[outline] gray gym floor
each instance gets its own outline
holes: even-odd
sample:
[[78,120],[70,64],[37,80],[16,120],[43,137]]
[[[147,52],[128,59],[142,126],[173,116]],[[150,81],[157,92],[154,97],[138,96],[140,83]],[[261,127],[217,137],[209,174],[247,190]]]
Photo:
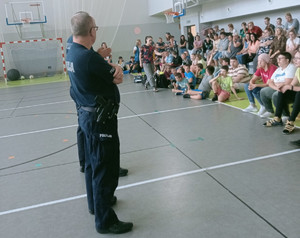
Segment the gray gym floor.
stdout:
[[[145,91],[141,84],[135,84],[128,75],[123,84],[119,85],[122,103],[119,115],[119,131],[121,142],[121,166],[130,169],[127,177],[120,178],[116,194],[118,201],[115,208],[120,220],[134,222],[134,230],[120,236],[124,237],[147,238],[183,237],[194,238],[261,238],[300,237],[300,159],[300,149],[291,146],[288,141],[300,139],[300,129],[288,136],[282,134],[282,128],[264,128],[262,124],[264,120],[255,115],[209,100],[195,101],[176,96],[168,89],[163,89],[159,92]],[[74,104],[69,97],[69,82],[48,84],[4,89],[0,89],[0,160],[0,238],[46,238],[109,237],[114,235],[99,235],[94,228],[94,217],[88,213],[86,200],[84,175],[79,172],[76,142],[77,117]]]

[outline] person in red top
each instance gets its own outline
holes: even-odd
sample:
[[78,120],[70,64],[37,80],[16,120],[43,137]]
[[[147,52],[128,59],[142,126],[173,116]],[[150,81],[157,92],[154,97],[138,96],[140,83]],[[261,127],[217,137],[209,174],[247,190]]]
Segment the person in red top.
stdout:
[[[260,93],[261,89],[268,86],[267,82],[271,77],[277,68],[278,67],[272,64],[271,65],[270,56],[264,53],[258,56],[258,63],[259,67],[248,84],[245,84],[244,88],[250,103],[250,105],[242,111],[247,112],[255,112],[258,110],[255,104],[254,98],[256,98],[260,105],[260,109],[257,115],[261,115],[266,112],[266,110],[260,97]],[[262,79],[263,83],[261,84],[257,84],[256,81],[260,79]]]
[[145,89],[148,89],[148,85],[150,85],[153,89],[154,93],[158,91],[155,84],[153,76],[154,74],[154,62],[153,57],[155,50],[155,46],[153,46],[152,41],[153,43],[153,38],[150,36],[146,36],[145,39],[145,44],[141,47],[140,54],[140,66],[144,68],[145,73],[147,77],[147,80],[145,84]]
[[256,34],[257,38],[260,38],[262,35],[262,29],[260,27],[256,26],[254,26],[254,24],[252,21],[248,23],[248,33],[252,33]]

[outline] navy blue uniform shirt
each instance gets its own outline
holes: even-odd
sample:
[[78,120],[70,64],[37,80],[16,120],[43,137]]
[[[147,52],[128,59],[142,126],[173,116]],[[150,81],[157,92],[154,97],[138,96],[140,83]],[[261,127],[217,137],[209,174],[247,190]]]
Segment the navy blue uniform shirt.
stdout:
[[71,84],[72,89],[75,99],[76,103],[80,106],[84,106],[93,107],[96,105],[95,100],[95,95],[100,95],[107,99],[111,99],[114,101],[119,103],[120,99],[119,91],[117,85],[113,83],[114,68],[110,65],[96,52],[92,49],[88,49],[82,45],[73,42],[71,46],[68,50],[66,60],[66,64]]

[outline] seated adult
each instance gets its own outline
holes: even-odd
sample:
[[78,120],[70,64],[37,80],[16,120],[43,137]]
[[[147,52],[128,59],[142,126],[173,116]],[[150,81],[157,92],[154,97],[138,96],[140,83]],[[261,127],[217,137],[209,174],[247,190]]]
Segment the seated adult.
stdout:
[[201,40],[199,35],[196,35],[193,45],[194,46],[193,49],[192,54],[202,54],[203,50],[202,52],[203,48],[202,50],[203,45],[203,41]]
[[243,41],[243,46],[242,51],[241,49],[238,53],[237,51],[236,58],[237,58],[239,63],[242,64],[242,57],[245,53],[246,55],[248,51],[248,47],[250,43],[250,34],[248,33],[246,33],[244,38]]
[[207,55],[207,65],[210,65],[213,60],[213,56],[214,56],[218,49],[218,44],[219,46],[220,39],[218,35],[218,34],[215,33],[213,36],[213,48],[211,52]]
[[272,64],[278,65],[277,64],[277,56],[281,53],[286,51],[286,42],[287,40],[285,36],[284,30],[281,28],[276,28],[275,35],[275,37],[272,43],[270,48],[270,52],[269,53]]
[[226,33],[225,32],[221,32],[220,35],[220,42],[219,42],[217,51],[213,57],[214,62],[215,60],[215,65],[218,65],[217,61],[220,59],[227,50],[228,48],[229,41],[226,36]]
[[300,44],[300,38],[297,37],[294,30],[291,30],[288,34],[289,38],[287,39],[286,46],[286,51],[290,53],[292,56],[293,57],[297,51],[298,48],[299,50]]
[[206,60],[210,54],[210,53],[213,49],[213,41],[211,40],[209,35],[207,35],[203,43],[203,55]]
[[241,24],[241,28],[239,32],[239,37],[240,35],[241,39],[244,39],[246,35],[246,33],[248,33],[247,23],[246,22],[242,22]]
[[252,62],[255,56],[256,56],[257,50],[258,52],[260,42],[257,37],[254,33],[251,33],[250,36],[250,41],[249,45],[247,49],[247,53],[246,54],[242,54],[240,59],[240,63],[246,65],[248,64],[246,63]]
[[294,18],[293,20],[291,13],[286,13],[285,18],[286,18],[285,29],[287,31],[287,35],[288,35],[290,31],[294,30],[296,34],[297,35],[298,35],[299,27],[299,23],[298,19]]
[[169,52],[174,51],[175,51],[177,55],[178,53],[178,45],[174,37],[175,36],[170,36],[170,40],[168,46],[168,50]]
[[[233,34],[232,39],[229,44],[228,51],[227,51],[225,56],[229,58],[235,57],[237,53],[241,51],[243,48],[243,46],[242,39],[240,39],[237,33],[235,34]],[[229,36],[228,37],[229,39]]]
[[213,75],[214,75],[215,78],[220,72],[221,67],[224,66],[228,66],[228,69],[230,64],[230,59],[226,57],[227,58],[222,58],[219,60],[220,64],[220,67],[219,65],[215,66],[215,70]]
[[228,33],[229,33],[233,34],[231,35],[238,34],[236,29],[234,27],[232,23],[228,24]]
[[240,90],[244,90],[244,85],[250,81],[250,77],[248,71],[248,69],[243,64],[239,64],[237,58],[235,57],[231,57],[230,60],[230,66],[228,72],[228,77],[229,75],[232,79],[234,88]]
[[[260,94],[261,89],[262,89],[268,86],[267,81],[270,79],[277,68],[275,65],[271,64],[270,60],[270,56],[268,54],[262,53],[258,58],[258,68],[257,70],[250,81],[249,84],[245,84],[244,89],[247,95],[250,105],[242,111],[247,112],[255,112],[258,110],[255,104],[255,99],[257,100],[260,105],[260,109],[258,113],[259,116],[265,113],[267,111],[266,110],[261,99]],[[261,78],[262,82],[263,83],[257,83]]]
[[285,27],[282,23],[282,18],[280,17],[279,16],[276,20],[276,28],[279,27],[285,29]]
[[266,26],[265,28],[271,28],[274,33],[275,31],[275,26],[274,25],[270,23],[270,18],[269,17],[265,17],[264,20],[264,22]]
[[[278,93],[283,86],[288,85],[290,84],[293,79],[294,76],[296,71],[296,68],[291,62],[292,57],[290,53],[286,52],[282,52],[284,53],[280,53],[278,57],[277,56],[278,66],[279,66],[268,81],[268,87],[263,88],[260,93],[262,102],[265,107],[266,111],[265,113],[260,116],[263,117],[270,117],[274,112],[274,110],[272,104],[272,98],[275,106],[276,104],[277,106],[277,99]],[[288,114],[289,113],[284,111],[284,115],[287,116]]]
[[284,134],[289,134],[293,131],[295,127],[294,123],[298,114],[300,110],[300,52],[298,51],[295,55],[294,61],[295,65],[297,68],[293,81],[289,84],[281,85],[278,89],[278,96],[277,100],[276,107],[275,117],[263,124],[268,127],[273,126],[282,125],[283,123],[281,118],[283,110],[289,112],[289,103],[293,103],[293,109],[291,114],[290,114],[283,131]]
[[253,33],[258,37],[256,38],[260,38],[262,35],[262,29],[259,27],[254,25],[254,24],[252,21],[248,23],[248,33]]
[[255,72],[257,68],[258,56],[263,53],[269,54],[271,45],[274,39],[273,32],[271,28],[266,28],[263,32],[263,34],[260,40],[259,48],[256,55],[253,60],[253,68],[254,72]]

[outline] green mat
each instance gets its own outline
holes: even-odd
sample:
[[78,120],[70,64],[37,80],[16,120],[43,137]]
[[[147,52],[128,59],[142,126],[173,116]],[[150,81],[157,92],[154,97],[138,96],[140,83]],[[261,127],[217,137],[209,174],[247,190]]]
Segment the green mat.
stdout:
[[[230,99],[224,103],[232,106],[238,108],[243,109],[249,106],[249,102],[247,96],[245,92],[240,92],[239,91],[238,96],[243,98],[243,100],[237,100],[233,94],[231,94]],[[299,116],[296,120],[295,125],[299,127],[300,127],[300,121]],[[290,113],[292,110],[292,103],[290,106]],[[258,107],[259,110],[259,104],[256,100],[256,104]],[[212,94],[211,92],[210,97],[214,96]]]
[[60,82],[65,81],[69,81],[69,79],[67,75],[63,74],[58,74],[60,75],[55,75],[51,77],[44,77],[40,78],[28,79],[12,81],[7,81],[7,84],[4,80],[0,80],[0,89],[2,88],[6,88],[24,86],[33,85],[49,83]]

